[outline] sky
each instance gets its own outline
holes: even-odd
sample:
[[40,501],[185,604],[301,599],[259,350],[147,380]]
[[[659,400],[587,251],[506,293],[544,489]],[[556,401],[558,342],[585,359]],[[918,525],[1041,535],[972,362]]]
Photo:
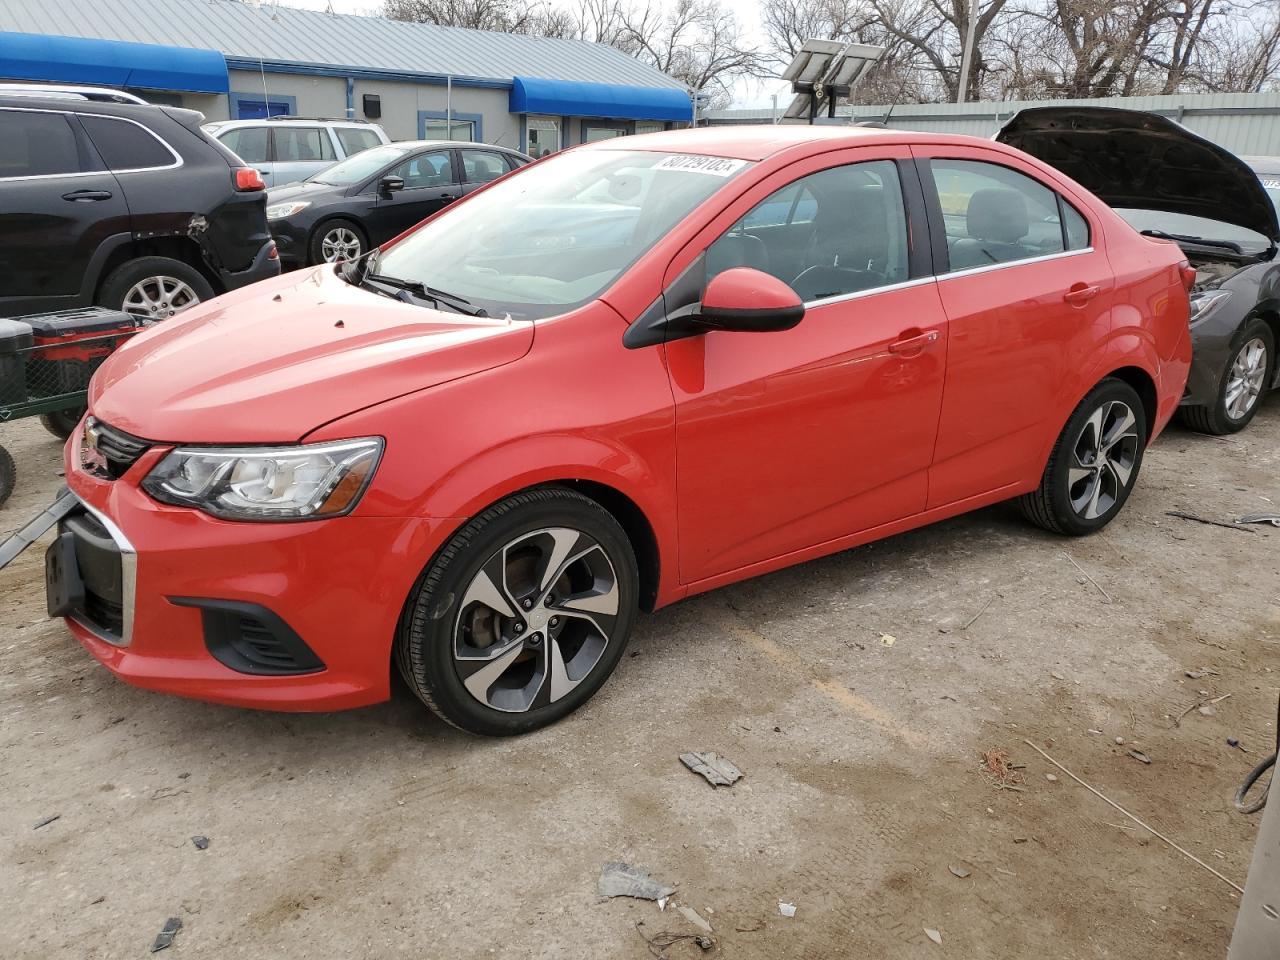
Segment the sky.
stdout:
[[[778,109],[784,111],[791,100],[790,85],[776,81],[760,81],[742,78],[735,86],[733,93],[733,107],[770,107],[772,94],[777,93]],[[322,11],[331,7],[336,13],[353,14],[376,14],[382,5],[376,0],[276,0],[281,5]],[[759,36],[760,26],[753,11],[745,10],[746,4],[739,4],[736,12],[744,19],[743,26],[749,33]],[[273,0],[260,0],[261,5],[269,5]]]

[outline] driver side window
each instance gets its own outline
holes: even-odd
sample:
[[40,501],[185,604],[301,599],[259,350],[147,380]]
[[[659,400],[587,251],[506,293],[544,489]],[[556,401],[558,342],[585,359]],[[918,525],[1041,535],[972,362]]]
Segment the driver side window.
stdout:
[[707,249],[707,280],[732,267],[752,267],[788,283],[806,304],[901,282],[908,278],[907,228],[904,203],[896,166],[892,161],[870,161],[828,169],[805,177],[767,196]]
[[447,186],[454,182],[450,155],[446,150],[413,158],[396,167],[386,175],[404,179],[404,189],[409,190],[418,188]]

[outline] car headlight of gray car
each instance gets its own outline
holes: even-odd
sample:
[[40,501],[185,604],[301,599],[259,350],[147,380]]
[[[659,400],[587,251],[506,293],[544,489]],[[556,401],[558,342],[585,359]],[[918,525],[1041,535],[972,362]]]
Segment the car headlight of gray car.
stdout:
[[206,447],[179,447],[170,452],[143,480],[142,486],[153,498],[165,503],[194,508],[223,519],[250,521],[288,521],[326,518],[344,515],[355,507],[368,485],[383,451],[383,439],[374,437],[333,442],[265,447],[218,448]]
[[1230,290],[1207,290],[1193,293],[1190,298],[1190,323],[1195,324],[1207,318],[1232,296]]
[[311,205],[309,201],[288,201],[267,205],[266,210],[266,217],[268,221],[287,218],[295,215]]

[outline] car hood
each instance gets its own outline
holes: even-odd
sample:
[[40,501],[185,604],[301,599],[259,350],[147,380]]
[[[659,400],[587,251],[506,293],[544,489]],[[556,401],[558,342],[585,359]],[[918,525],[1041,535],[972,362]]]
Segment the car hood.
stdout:
[[326,195],[341,196],[348,187],[315,182],[303,181],[272,188],[267,193],[267,204],[273,204],[288,201],[308,200],[313,201]]
[[460,315],[407,304],[347,284],[328,266],[256,284],[213,300],[135,336],[106,359],[91,381],[90,406],[96,416],[120,429],[149,440],[191,443],[254,443],[295,441],[327,422],[371,405],[518,360],[530,350],[533,337],[532,323]]
[[996,141],[1015,147],[1061,170],[1114,208],[1148,209],[1207,218],[1249,229],[1273,241],[1280,239],[1277,213],[1255,172],[1237,156],[1166,118],[1152,113],[1112,108],[1075,106],[1034,108],[1020,111],[996,134]]

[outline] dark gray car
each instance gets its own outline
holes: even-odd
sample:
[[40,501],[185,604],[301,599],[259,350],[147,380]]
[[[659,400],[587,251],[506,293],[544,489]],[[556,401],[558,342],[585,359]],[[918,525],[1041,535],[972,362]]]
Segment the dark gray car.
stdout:
[[1280,207],[1280,158],[1254,158],[1252,165],[1165,117],[1145,112],[1097,107],[1051,107],[1020,111],[995,138],[1048,162],[1100,197],[1143,234],[1176,241],[1198,272],[1192,298],[1191,328],[1194,358],[1181,410],[1183,420],[1195,430],[1220,435],[1240,431],[1252,420],[1266,391],[1280,385],[1276,351],[1280,338]]

